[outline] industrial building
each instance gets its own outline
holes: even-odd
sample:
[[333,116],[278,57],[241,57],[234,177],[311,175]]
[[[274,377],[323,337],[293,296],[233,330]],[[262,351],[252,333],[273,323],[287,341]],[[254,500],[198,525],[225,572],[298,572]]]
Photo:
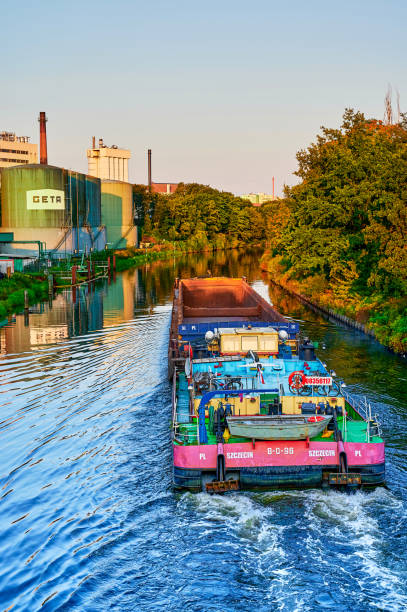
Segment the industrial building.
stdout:
[[53,255],[62,256],[68,253],[104,249],[106,242],[106,232],[101,220],[101,183],[99,179],[76,172],[48,165],[34,164],[35,165],[16,166],[2,170],[1,192],[1,235],[9,234],[9,241],[0,242],[0,252],[21,255],[49,253]]
[[251,193],[244,195],[239,196],[243,199],[248,200],[255,206],[260,206],[266,202],[269,202],[275,200],[275,178],[273,175],[272,180],[272,194],[260,193]]
[[17,165],[18,164],[34,164],[38,163],[38,145],[29,142],[29,136],[18,136],[13,132],[4,132],[0,132],[0,168],[5,168]]
[[273,194],[257,193],[250,193],[248,194],[239,196],[243,199],[250,201],[253,205],[254,206],[261,206],[263,203],[271,201],[275,199],[275,197]]
[[[40,164],[23,161],[1,168],[0,209],[0,258],[2,267],[12,262],[14,269],[19,269],[34,256],[64,257],[69,254],[102,250],[107,246],[114,249],[137,245],[137,228],[134,224],[134,199],[132,186],[127,182],[130,151],[104,146],[103,140],[99,140],[99,149],[88,150],[89,167],[93,169],[93,175],[88,175],[48,165],[46,129],[46,115],[42,111],[39,118],[40,126]],[[28,154],[28,145],[35,148],[35,162],[38,157],[37,145],[31,145],[22,138],[18,141],[10,139],[14,134],[7,133],[10,155],[14,155],[12,146],[20,145],[20,156]]]
[[128,182],[128,162],[131,156],[130,150],[121,149],[114,145],[110,147],[103,144],[103,139],[99,139],[99,145],[96,149],[95,137],[92,138],[92,148],[87,150],[88,166],[88,175],[96,177],[105,180],[115,180],[124,182]]
[[17,256],[49,254],[60,258],[70,253],[104,249],[106,245],[110,248],[116,249],[137,246],[137,228],[134,223],[134,200],[132,184],[118,181],[101,180],[95,177],[49,165],[35,164],[36,165],[16,166],[2,170],[2,177],[0,193],[1,224],[0,231],[0,256],[6,254]]
[[178,186],[178,183],[160,183],[152,182],[151,185],[151,193],[155,193],[163,195],[169,195],[174,194]]

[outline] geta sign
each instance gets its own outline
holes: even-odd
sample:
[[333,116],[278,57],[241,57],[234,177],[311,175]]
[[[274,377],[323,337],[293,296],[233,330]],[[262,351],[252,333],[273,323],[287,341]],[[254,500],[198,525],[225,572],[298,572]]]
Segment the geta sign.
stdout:
[[30,190],[26,192],[27,204],[27,210],[65,210],[65,194],[63,190],[45,189],[39,190]]

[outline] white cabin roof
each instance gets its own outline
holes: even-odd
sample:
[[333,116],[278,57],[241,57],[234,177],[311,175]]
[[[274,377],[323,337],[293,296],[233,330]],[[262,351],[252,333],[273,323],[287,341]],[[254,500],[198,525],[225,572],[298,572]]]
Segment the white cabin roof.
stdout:
[[246,335],[251,334],[256,335],[260,333],[272,333],[276,334],[278,333],[276,329],[271,327],[256,327],[248,328],[242,327],[244,328],[218,328],[219,335],[226,334],[242,334]]

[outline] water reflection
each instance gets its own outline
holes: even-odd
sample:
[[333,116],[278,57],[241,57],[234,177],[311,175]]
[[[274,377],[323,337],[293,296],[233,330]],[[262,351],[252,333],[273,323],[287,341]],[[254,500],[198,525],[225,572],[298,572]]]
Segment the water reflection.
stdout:
[[10,318],[9,324],[0,329],[0,345],[2,354],[17,353],[34,350],[39,346],[61,342],[68,338],[78,336],[132,319],[136,311],[149,311],[157,305],[165,305],[168,301],[176,277],[206,276],[210,272],[212,276],[247,276],[251,282],[260,276],[257,263],[260,251],[255,249],[245,251],[233,250],[202,254],[192,254],[169,261],[158,261],[116,275],[113,281],[86,285],[58,294],[50,304],[46,303],[31,308],[28,323],[21,314]]

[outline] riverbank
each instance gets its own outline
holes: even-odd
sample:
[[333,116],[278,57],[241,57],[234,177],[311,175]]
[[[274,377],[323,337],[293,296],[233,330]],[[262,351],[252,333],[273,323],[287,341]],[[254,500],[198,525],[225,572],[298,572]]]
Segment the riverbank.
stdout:
[[[0,323],[10,315],[23,310],[25,302],[25,291],[27,291],[29,304],[31,306],[39,302],[47,300],[49,296],[48,276],[43,272],[30,272],[24,273],[16,272],[9,278],[0,279]],[[155,251],[151,250],[135,254],[131,249],[116,254],[116,271],[122,271],[160,259],[168,259],[174,255],[174,251]],[[64,262],[48,269],[47,272],[54,274],[54,291],[64,287],[69,288],[71,284],[70,277],[70,267],[76,263],[80,263],[73,259],[69,261],[69,274],[68,270],[68,263]],[[107,260],[109,253],[104,252],[95,255],[99,261]],[[85,276],[78,275],[78,280],[84,280]],[[65,280],[61,280],[64,273]]]
[[166,260],[183,255],[186,252],[179,249],[174,248],[168,244],[167,246],[158,244],[146,250],[131,248],[129,248],[123,251],[115,251],[116,261],[116,270],[121,271],[159,260]]
[[[29,304],[32,305],[48,299],[48,273],[54,274],[54,288],[70,287],[71,266],[81,264],[81,258],[72,258],[55,263],[45,272],[14,273],[9,279],[5,278],[0,281],[0,322],[9,315],[22,310],[24,306],[24,291],[27,290],[28,294]],[[110,256],[111,264],[115,254],[116,271],[120,272],[146,264],[161,260],[163,261],[184,256],[189,254],[208,253],[229,248],[235,248],[239,245],[238,240],[228,247],[220,244],[200,243],[192,241],[156,244],[146,249],[129,248],[115,251],[107,250],[92,254],[92,262],[102,263],[107,261]],[[77,281],[86,282],[86,274],[78,272]]]
[[271,252],[266,251],[261,259],[261,269],[271,274],[271,280],[309,305],[317,307],[323,312],[374,337],[382,344],[397,353],[404,355],[407,351],[407,298],[396,298],[384,301],[379,295],[372,294],[366,297],[350,290],[350,284],[345,278],[341,281],[337,278],[330,283],[320,275],[311,276],[301,280],[292,277],[290,270],[285,267],[283,258],[279,256],[272,256]]
[[[214,242],[209,242],[205,240],[199,241],[195,236],[192,239],[185,241],[157,243],[146,249],[139,249],[132,247],[122,250],[114,251],[116,259],[116,270],[121,271],[159,260],[168,260],[177,257],[181,257],[190,254],[209,253],[217,251],[224,251],[246,247],[249,245],[238,240],[233,240],[228,243],[223,240],[219,240]],[[106,260],[114,252],[109,251],[105,251],[97,258]],[[250,245],[251,248],[264,247],[264,245],[256,243]]]

